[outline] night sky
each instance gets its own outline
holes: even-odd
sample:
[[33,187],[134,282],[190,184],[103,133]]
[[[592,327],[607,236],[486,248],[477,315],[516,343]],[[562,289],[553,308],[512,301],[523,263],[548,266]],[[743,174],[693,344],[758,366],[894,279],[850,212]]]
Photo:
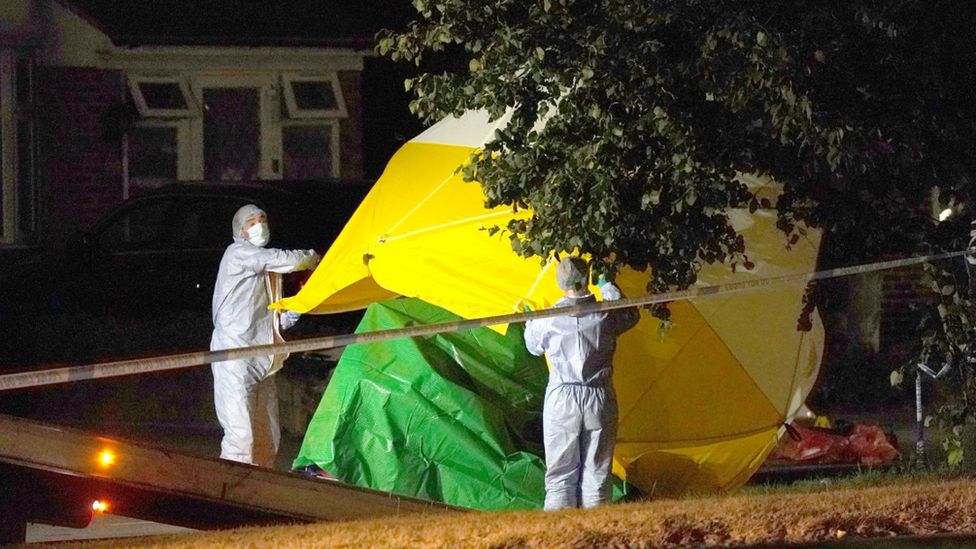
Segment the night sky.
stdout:
[[66,0],[93,19],[118,43],[205,43],[209,41],[224,44],[245,44],[287,42],[308,43],[331,43],[337,41],[357,40],[364,46],[369,47],[369,41],[380,28],[400,28],[416,13],[408,0],[328,0],[246,1],[155,0],[151,2],[143,0]]

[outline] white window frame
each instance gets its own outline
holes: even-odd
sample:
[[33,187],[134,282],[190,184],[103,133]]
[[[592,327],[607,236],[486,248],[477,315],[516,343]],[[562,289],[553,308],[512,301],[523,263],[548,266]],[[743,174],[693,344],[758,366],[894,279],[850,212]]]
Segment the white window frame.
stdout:
[[[178,76],[164,76],[134,75],[130,74],[127,79],[134,102],[141,116],[147,118],[185,118],[201,116],[200,108],[192,93],[186,79]],[[139,84],[177,84],[184,98],[187,108],[183,109],[165,109],[149,108]]]
[[[338,77],[336,72],[314,74],[310,73],[282,73],[282,90],[288,115],[293,119],[347,118],[348,114]],[[330,83],[336,102],[336,109],[303,109],[298,106],[294,93],[293,84],[297,82],[321,82],[326,81]]]
[[[127,79],[133,99],[143,118],[135,126],[177,127],[178,153],[177,176],[179,180],[204,180],[203,107],[203,91],[208,88],[257,88],[260,93],[259,119],[260,153],[258,179],[274,180],[283,178],[283,128],[291,126],[327,127],[330,132],[331,177],[339,178],[341,173],[341,143],[340,120],[348,115],[337,72],[302,72],[256,71],[252,72],[196,71],[163,74],[129,73]],[[193,110],[179,110],[179,116],[172,110],[147,109],[138,86],[142,82],[179,83],[182,90]],[[330,82],[336,97],[337,109],[298,109],[290,83],[307,81],[320,82],[324,80]],[[125,146],[125,170],[128,183],[128,137]],[[152,185],[151,180],[142,180],[144,185]],[[139,180],[131,180],[134,186]]]
[[322,126],[331,127],[330,151],[331,157],[331,176],[338,179],[341,173],[341,166],[340,125],[338,119],[317,119],[307,120],[283,120],[280,122],[281,130],[281,135],[279,140],[281,143],[281,177],[284,177],[284,138],[283,136],[285,127],[320,127]]

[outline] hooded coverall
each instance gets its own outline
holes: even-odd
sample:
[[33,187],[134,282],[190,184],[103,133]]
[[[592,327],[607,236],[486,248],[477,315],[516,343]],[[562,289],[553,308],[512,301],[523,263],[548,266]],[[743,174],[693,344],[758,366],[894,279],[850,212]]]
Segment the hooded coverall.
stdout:
[[[610,473],[616,434],[618,409],[612,381],[612,358],[618,336],[635,325],[639,319],[638,309],[622,310],[577,314],[527,321],[524,336],[527,348],[534,356],[545,354],[551,367],[543,408],[543,430],[546,464],[545,487],[545,510],[582,507],[593,507],[610,501],[611,491]],[[596,302],[592,293],[581,297],[564,297],[556,303],[555,308]],[[610,282],[601,289],[603,300],[616,300],[622,297],[620,290]]]
[[[214,328],[210,349],[215,350],[237,348],[283,341],[278,330],[291,327],[285,317],[268,308],[272,298],[280,298],[280,274],[308,269],[315,266],[319,257],[314,250],[298,250],[292,251],[259,247],[240,237],[239,231],[221,259],[215,286],[212,309]],[[271,375],[278,370],[286,357],[281,354],[212,363],[215,409],[224,434],[221,444],[221,458],[268,467],[273,466],[280,440],[280,432],[275,384]]]

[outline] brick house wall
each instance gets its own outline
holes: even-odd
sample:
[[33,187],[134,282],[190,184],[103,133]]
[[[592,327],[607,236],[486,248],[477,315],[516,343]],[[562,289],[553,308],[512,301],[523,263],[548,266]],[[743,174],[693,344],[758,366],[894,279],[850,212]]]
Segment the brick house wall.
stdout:
[[341,162],[340,171],[340,179],[358,180],[364,177],[363,144],[364,140],[363,123],[362,73],[353,71],[339,71],[338,76],[339,82],[346,104],[348,117],[340,121]]
[[[123,71],[79,67],[47,66],[38,68],[35,83],[35,104],[41,217],[46,238],[57,240],[79,228],[87,227],[123,198],[122,145],[117,139],[105,139],[103,135],[105,111],[126,98],[127,82]],[[341,168],[341,179],[362,180],[364,170],[362,77],[359,71],[339,71],[338,76],[349,115],[339,121]],[[133,187],[132,194],[138,194],[139,189]]]
[[38,68],[36,75],[35,102],[39,178],[41,182],[41,201],[47,233],[55,235],[69,233],[73,228],[87,226],[122,199],[122,148],[118,142],[106,142],[102,137],[103,128],[102,117],[109,106],[120,101],[125,77],[121,71],[75,67],[49,66]]
[[932,302],[931,289],[926,287],[922,283],[923,269],[920,265],[885,271],[883,282],[881,333],[882,346],[891,346],[901,344],[915,345],[919,341],[917,326],[920,319],[920,311],[912,311],[913,306],[924,306]]

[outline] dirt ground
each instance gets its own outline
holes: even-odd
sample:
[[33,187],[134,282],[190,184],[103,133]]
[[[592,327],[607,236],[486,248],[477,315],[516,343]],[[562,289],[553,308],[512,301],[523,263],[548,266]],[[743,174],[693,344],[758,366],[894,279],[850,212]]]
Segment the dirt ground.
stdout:
[[950,480],[926,481],[900,481],[885,486],[815,489],[806,493],[792,493],[752,491],[734,496],[619,504],[595,509],[557,512],[468,513],[461,516],[433,518],[415,517],[352,522],[255,528],[80,544],[59,544],[59,547],[140,548],[205,547],[267,547],[290,548],[323,547],[469,547],[504,548],[657,547],[712,547],[761,544],[778,545],[857,538],[920,535],[947,533],[976,535],[976,478],[967,477]]

